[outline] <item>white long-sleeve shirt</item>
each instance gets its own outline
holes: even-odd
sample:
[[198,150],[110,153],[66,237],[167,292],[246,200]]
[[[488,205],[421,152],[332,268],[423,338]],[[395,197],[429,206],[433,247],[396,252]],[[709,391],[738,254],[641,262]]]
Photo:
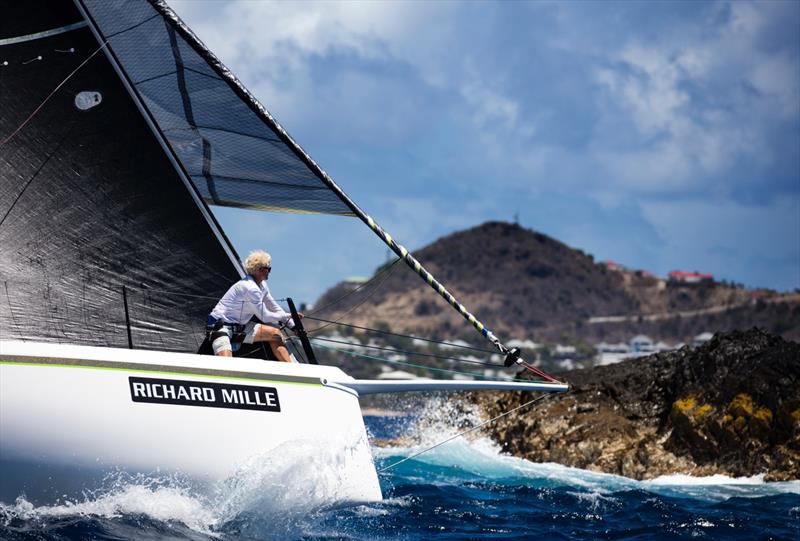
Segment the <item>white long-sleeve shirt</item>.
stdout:
[[266,280],[257,284],[251,275],[233,284],[212,310],[211,315],[225,323],[246,324],[254,316],[264,323],[291,323],[291,315],[282,309],[271,295]]

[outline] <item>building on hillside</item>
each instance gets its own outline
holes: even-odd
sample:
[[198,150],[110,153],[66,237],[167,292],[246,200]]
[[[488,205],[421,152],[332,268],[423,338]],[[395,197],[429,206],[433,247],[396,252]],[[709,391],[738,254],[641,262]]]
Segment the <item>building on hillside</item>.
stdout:
[[553,357],[564,358],[562,357],[574,356],[577,352],[577,347],[569,345],[556,344],[556,346],[552,349],[551,353]]
[[672,285],[697,285],[709,283],[713,283],[714,279],[713,274],[707,273],[702,273],[695,271],[694,272],[675,270],[677,271],[671,271],[668,275],[668,282]]
[[602,262],[601,261],[601,265],[604,265],[607,269],[618,272],[625,272],[629,270],[628,268],[620,264],[615,261],[609,259]]
[[505,345],[509,348],[513,348],[516,347],[521,349],[523,351],[529,350],[530,351],[540,348],[542,345],[531,340],[510,339]]
[[655,350],[654,344],[651,338],[645,335],[636,335],[630,340],[629,344],[629,348],[632,353],[637,353],[648,354],[654,352]]
[[699,346],[709,341],[713,338],[713,334],[707,331],[697,335],[694,337],[692,345],[695,347]]
[[653,343],[652,339],[645,335],[636,335],[627,343],[621,343],[613,344],[602,342],[594,346],[597,352],[594,361],[594,366],[602,366],[617,363],[627,359],[646,356],[658,352],[672,350],[676,348],[660,340],[658,343]]
[[346,277],[341,283],[341,286],[350,291],[357,289],[369,281],[368,277],[356,276]]
[[628,344],[622,342],[614,344],[602,342],[594,346],[598,353],[629,353],[630,350]]
[[385,371],[378,375],[378,379],[383,380],[398,380],[421,379],[425,379],[411,373],[399,370],[388,370],[390,371]]
[[473,347],[470,343],[460,339],[453,340],[446,340],[438,344],[439,349],[447,350],[460,349]]
[[483,373],[483,377],[487,379],[503,380],[510,381],[515,378],[515,374],[505,371],[501,369],[497,370],[489,369],[484,369]]

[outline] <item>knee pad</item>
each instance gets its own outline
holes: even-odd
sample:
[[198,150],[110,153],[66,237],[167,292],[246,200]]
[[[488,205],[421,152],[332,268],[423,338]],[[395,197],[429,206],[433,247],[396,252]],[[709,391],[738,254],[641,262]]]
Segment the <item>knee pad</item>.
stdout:
[[231,343],[230,338],[227,333],[223,332],[213,332],[210,338],[213,351],[216,356],[223,351],[232,351],[232,347]]

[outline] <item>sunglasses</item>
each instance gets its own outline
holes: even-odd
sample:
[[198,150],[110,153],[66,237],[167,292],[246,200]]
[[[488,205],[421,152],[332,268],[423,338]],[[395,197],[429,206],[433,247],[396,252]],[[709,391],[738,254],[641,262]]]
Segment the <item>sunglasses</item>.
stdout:
[[258,270],[262,270],[271,271],[271,266],[263,266],[258,268],[260,269]]

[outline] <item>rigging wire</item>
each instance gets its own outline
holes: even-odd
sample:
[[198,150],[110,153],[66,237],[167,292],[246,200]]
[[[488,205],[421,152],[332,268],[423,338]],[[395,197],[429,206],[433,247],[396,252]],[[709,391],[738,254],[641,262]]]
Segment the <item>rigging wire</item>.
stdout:
[[497,368],[505,368],[503,364],[491,363],[473,359],[467,359],[434,354],[409,351],[386,347],[373,345],[353,344],[349,342],[337,340],[329,338],[315,337],[314,340],[329,342],[334,343],[361,347],[378,350],[395,352],[413,356],[428,357],[446,360],[451,360],[459,362],[468,363]]
[[98,53],[109,43],[106,39],[101,45],[63,80],[55,88],[14,131],[10,135],[0,142],[0,146],[2,146],[9,142],[18,132],[24,128],[61,87]]
[[550,396],[550,394],[544,394],[510,410],[481,423],[469,429],[456,434],[431,446],[398,461],[377,470],[380,473],[395,467],[405,462],[421,455],[457,438],[472,432],[486,425],[512,413],[534,404]]
[[[376,287],[361,300],[350,309],[343,313],[341,316],[343,318],[350,314],[366,302],[388,278],[391,274],[391,272],[386,272],[385,276],[377,283]],[[307,329],[307,333],[314,333],[337,323],[339,322],[332,322],[313,329]],[[396,263],[400,261],[398,258],[388,269],[393,269]]]
[[[478,373],[431,367],[426,365],[417,364],[404,361],[398,361],[389,359],[337,348],[320,344],[317,346],[332,351],[334,351],[348,355],[386,363],[407,366],[438,372],[469,376],[475,378],[480,378],[489,381],[504,381]],[[320,340],[316,338],[310,338],[310,340]]]
[[374,281],[380,276],[385,273],[391,271],[400,260],[400,258],[396,258],[390,265],[386,266],[377,273],[371,278],[351,291],[320,308],[316,308],[307,315],[306,317],[323,311],[337,304],[346,298],[356,293]]
[[499,354],[496,350],[493,351],[445,341],[440,341],[418,337],[419,336],[408,335],[386,331],[350,324],[328,320],[307,315],[306,318],[313,320],[325,322],[337,325],[376,333],[386,335],[424,341],[430,343],[449,346],[455,348],[460,348],[488,354]]
[[284,329],[282,329],[284,336],[289,339],[285,341],[292,345],[292,348],[297,355],[302,361],[303,363],[308,364],[308,360],[301,354],[299,349],[292,338],[295,338],[288,335]]

